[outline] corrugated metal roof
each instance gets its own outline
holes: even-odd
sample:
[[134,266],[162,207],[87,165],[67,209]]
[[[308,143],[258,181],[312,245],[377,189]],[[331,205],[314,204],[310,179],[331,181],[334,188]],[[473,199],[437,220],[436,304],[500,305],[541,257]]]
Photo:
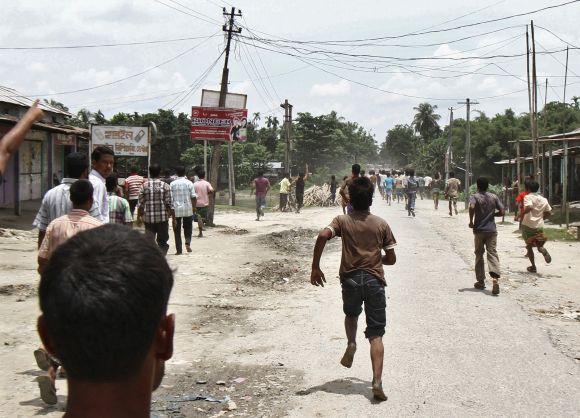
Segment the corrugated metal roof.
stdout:
[[[0,85],[0,102],[8,103],[13,104],[24,107],[31,107],[34,101],[34,100],[23,95],[17,91],[11,88],[5,87]],[[47,111],[53,113],[60,114],[68,116],[72,116],[72,114],[64,111],[40,101],[39,106],[42,110]]]
[[[68,125],[64,125],[55,123],[39,122],[33,123],[33,128],[54,132],[68,134],[73,134],[84,137],[88,138],[89,134],[90,133],[88,129],[81,128]],[[13,124],[17,123],[19,119],[15,117],[4,115],[0,115],[0,122],[8,122]]]

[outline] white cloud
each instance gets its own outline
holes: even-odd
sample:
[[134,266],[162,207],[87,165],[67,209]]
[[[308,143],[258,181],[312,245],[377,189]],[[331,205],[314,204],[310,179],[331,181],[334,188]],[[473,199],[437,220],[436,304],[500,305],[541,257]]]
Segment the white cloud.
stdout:
[[350,93],[351,89],[351,84],[345,80],[341,80],[336,83],[314,84],[310,90],[310,94],[314,96],[319,96],[323,97],[328,96],[342,96]]

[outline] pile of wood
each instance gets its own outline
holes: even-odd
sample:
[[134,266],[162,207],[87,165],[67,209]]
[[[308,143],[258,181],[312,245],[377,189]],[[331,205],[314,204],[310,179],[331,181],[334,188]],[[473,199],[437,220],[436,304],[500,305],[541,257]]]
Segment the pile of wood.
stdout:
[[339,203],[340,198],[337,192],[336,201],[332,203],[329,183],[322,186],[313,186],[305,190],[304,195],[304,206],[310,207],[314,206],[321,207],[335,206]]

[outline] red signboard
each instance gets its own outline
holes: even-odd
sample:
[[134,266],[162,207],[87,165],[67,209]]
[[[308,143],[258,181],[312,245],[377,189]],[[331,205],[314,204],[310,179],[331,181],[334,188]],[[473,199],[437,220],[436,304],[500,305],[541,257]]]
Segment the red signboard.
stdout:
[[237,141],[243,142],[246,140],[247,124],[247,109],[210,108],[202,107],[192,107],[191,126],[191,140]]

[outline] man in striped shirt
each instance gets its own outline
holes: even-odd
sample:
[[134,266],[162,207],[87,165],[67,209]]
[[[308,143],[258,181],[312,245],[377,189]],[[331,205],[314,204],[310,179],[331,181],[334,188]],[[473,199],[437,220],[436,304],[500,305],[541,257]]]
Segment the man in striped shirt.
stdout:
[[106,178],[106,186],[108,194],[109,214],[109,223],[115,223],[130,226],[132,226],[133,218],[131,213],[129,204],[126,199],[116,194],[116,191],[118,187],[117,178],[114,174]]
[[149,168],[150,177],[144,184],[139,195],[139,205],[138,214],[143,220],[147,234],[151,239],[155,239],[162,252],[166,255],[169,248],[168,242],[169,238],[168,220],[171,216],[175,228],[175,221],[170,186],[159,179],[161,169],[158,164],[152,164]]
[[[83,153],[74,152],[66,156],[65,163],[65,171],[69,176],[62,179],[61,184],[48,191],[43,198],[40,208],[32,225],[38,228],[38,247],[42,242],[48,225],[54,220],[69,213],[73,207],[69,195],[70,186],[79,179],[88,179],[88,167],[87,156]],[[98,205],[94,204],[89,213],[95,217],[99,217],[100,214]]]
[[172,181],[170,185],[175,217],[174,233],[176,249],[176,255],[182,254],[181,228],[183,223],[184,236],[185,238],[185,246],[187,253],[192,252],[191,246],[192,230],[193,226],[194,208],[196,208],[197,194],[195,193],[194,184],[185,177],[185,168],[179,165],[176,169],[177,179]]
[[144,182],[144,178],[138,174],[138,169],[135,165],[131,170],[130,176],[126,178],[125,183],[125,189],[128,202],[129,202],[131,213],[133,215],[138,202],[139,194]]
[[99,218],[103,223],[109,223],[108,197],[105,184],[105,179],[112,173],[114,165],[114,151],[106,146],[97,146],[93,151],[91,155],[92,165],[92,169],[89,175],[89,180],[92,184],[94,189],[94,199],[98,204],[100,213]]

